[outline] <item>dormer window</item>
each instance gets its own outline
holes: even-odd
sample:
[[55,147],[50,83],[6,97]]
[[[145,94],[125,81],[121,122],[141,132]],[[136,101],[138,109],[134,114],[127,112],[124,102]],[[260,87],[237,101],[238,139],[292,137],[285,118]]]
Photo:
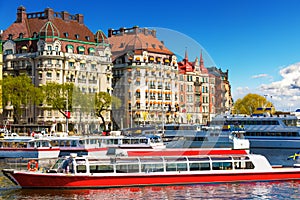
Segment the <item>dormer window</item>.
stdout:
[[33,34],[33,38],[37,38],[37,33],[35,31]]
[[23,33],[20,33],[19,36],[20,39],[23,39]]
[[79,39],[79,34],[75,34],[75,38],[78,39]]
[[11,34],[9,34],[8,39],[11,40],[12,40],[13,35]]
[[65,32],[64,35],[67,39],[69,35],[68,32]]
[[90,39],[90,37],[88,36],[86,36],[86,40],[89,41]]

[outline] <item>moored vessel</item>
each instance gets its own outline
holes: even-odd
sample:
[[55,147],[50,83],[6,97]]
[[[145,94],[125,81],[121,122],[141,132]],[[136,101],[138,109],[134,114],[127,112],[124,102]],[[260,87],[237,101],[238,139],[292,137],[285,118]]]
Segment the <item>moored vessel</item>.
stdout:
[[220,115],[216,117],[212,120],[211,125],[216,126],[225,125],[229,130],[233,130],[237,127],[241,127],[242,126],[245,132],[244,137],[249,140],[250,144],[250,152],[263,155],[274,165],[279,165],[292,166],[295,161],[287,159],[290,155],[300,151],[300,129],[297,125],[298,118],[293,115],[273,115],[266,113],[264,114],[248,116],[250,115]]
[[126,187],[137,186],[160,185],[211,183],[253,182],[254,181],[275,181],[300,180],[300,168],[273,168],[264,156],[255,154],[241,154],[239,155],[210,155],[188,156],[145,157],[119,157],[91,158],[83,156],[71,156],[67,158],[59,158],[52,168],[46,171],[37,170],[37,171],[6,169],[2,170],[3,174],[16,184],[23,188],[35,188],[60,189],[65,188],[69,189],[80,188]]

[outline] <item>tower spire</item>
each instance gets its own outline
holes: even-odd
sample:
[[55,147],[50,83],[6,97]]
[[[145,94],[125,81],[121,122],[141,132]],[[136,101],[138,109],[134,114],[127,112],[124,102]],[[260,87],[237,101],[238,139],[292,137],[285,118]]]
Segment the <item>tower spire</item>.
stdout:
[[202,50],[201,48],[200,59],[200,69],[203,69],[204,67],[204,63],[202,54]]
[[186,46],[185,53],[185,58],[184,58],[187,63],[188,60],[188,55],[187,48]]

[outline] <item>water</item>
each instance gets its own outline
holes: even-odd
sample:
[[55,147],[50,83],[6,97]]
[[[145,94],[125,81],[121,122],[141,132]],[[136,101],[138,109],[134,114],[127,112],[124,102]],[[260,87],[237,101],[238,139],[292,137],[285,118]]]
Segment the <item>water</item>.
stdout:
[[[123,199],[142,200],[152,199],[159,200],[171,200],[178,199],[182,200],[201,199],[231,199],[229,200],[238,199],[268,199],[272,200],[291,199],[300,199],[300,181],[270,182],[235,183],[233,184],[206,184],[177,186],[164,186],[142,187],[122,188],[100,189],[89,189],[67,190],[53,190],[21,189],[14,185],[0,172],[0,199],[11,200],[42,200],[70,200],[74,199],[115,200]],[[1,170],[4,166],[0,164]]]

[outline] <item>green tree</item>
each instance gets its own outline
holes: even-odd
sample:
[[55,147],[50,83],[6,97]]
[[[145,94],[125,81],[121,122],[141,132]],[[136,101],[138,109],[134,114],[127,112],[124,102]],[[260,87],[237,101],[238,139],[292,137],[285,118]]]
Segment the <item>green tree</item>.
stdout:
[[65,117],[67,117],[66,113],[65,110],[72,111],[73,107],[72,100],[73,102],[73,92],[74,84],[72,83],[59,84],[59,83],[50,82],[45,85],[42,86],[43,93],[44,97],[44,102],[52,107],[48,108],[51,109],[57,110]]
[[103,116],[106,112],[110,112],[112,108],[114,109],[118,109],[121,105],[121,100],[118,98],[114,96],[112,96],[107,92],[99,92],[95,94],[95,115],[101,118],[102,124],[101,123],[101,128],[105,129],[105,120]]
[[95,115],[101,118],[102,124],[101,123],[101,128],[105,129],[105,120],[103,115],[108,111],[111,109],[112,103],[112,98],[110,94],[106,92],[99,92],[95,94]]
[[234,107],[233,114],[245,114],[249,115],[254,114],[258,107],[259,108],[273,108],[272,113],[275,111],[273,104],[270,102],[263,96],[256,94],[250,94],[252,93],[248,94],[241,99],[237,99],[235,103],[234,102]]
[[41,103],[42,101],[42,94],[40,88],[35,87],[32,83],[32,81],[29,76],[24,75],[20,75],[22,76],[17,76],[15,77],[11,76],[7,76],[3,78],[3,100],[3,105],[9,105],[13,106],[13,115],[14,123],[19,123],[20,118],[24,110],[24,107],[32,106],[32,105]]

